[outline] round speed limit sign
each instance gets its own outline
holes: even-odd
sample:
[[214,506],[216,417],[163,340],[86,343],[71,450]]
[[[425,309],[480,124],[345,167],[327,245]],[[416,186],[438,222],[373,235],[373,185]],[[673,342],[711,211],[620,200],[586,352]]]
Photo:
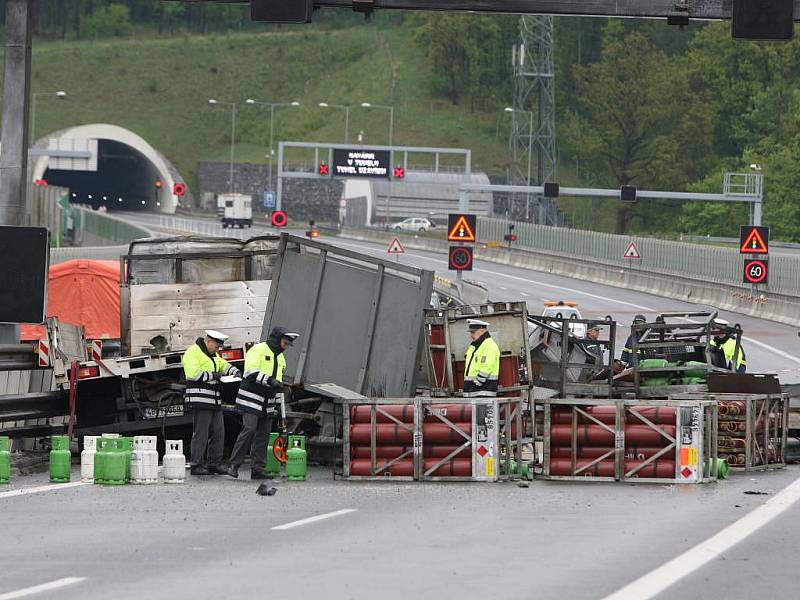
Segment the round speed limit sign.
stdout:
[[756,284],[766,284],[768,281],[768,259],[755,259],[753,260],[747,260],[744,262],[743,277],[743,283]]

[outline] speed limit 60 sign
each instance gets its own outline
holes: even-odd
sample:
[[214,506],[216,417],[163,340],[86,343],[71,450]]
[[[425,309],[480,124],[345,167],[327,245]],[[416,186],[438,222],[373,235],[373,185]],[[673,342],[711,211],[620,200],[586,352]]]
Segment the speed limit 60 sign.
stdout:
[[466,246],[451,246],[449,252],[449,270],[464,271],[472,271],[473,255],[473,248]]
[[762,259],[745,260],[744,264],[743,275],[743,283],[756,284],[768,284],[768,259],[764,258]]

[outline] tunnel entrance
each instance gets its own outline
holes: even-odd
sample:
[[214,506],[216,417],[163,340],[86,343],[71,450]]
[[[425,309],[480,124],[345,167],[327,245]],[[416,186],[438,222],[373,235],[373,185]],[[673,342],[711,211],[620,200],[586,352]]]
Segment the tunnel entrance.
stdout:
[[70,189],[70,199],[72,203],[90,205],[95,209],[104,206],[109,210],[123,210],[127,211],[140,210],[160,210],[161,204],[157,182],[164,185],[158,172],[147,158],[135,149],[121,142],[100,139],[98,143],[98,154],[97,171],[81,171],[46,169],[44,179],[50,184]]
[[[89,205],[96,209],[104,206],[108,211],[146,211],[174,214],[180,199],[174,192],[176,183],[180,194],[186,190],[185,181],[167,158],[142,138],[130,130],[111,124],[95,123],[76,126],[53,133],[39,140],[35,145],[37,156],[29,172],[32,183],[42,178],[49,184],[69,189],[71,203]],[[185,200],[192,201],[188,192]],[[94,157],[95,141],[97,150]]]

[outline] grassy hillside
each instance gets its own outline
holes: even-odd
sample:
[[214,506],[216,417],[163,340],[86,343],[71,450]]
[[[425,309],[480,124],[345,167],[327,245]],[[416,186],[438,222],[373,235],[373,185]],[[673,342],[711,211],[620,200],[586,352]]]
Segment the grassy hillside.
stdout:
[[359,108],[360,103],[395,104],[395,144],[464,147],[473,149],[473,167],[501,174],[505,169],[509,123],[501,107],[489,113],[477,113],[431,97],[427,83],[432,74],[405,30],[364,25],[342,30],[291,29],[274,32],[88,42],[37,42],[34,46],[32,85],[34,93],[67,90],[67,99],[37,98],[36,137],[70,125],[91,122],[108,122],[134,130],[169,157],[192,183],[198,160],[228,160],[230,133],[230,111],[208,106],[208,98],[241,103],[237,131],[236,160],[264,163],[269,133],[269,111],[242,103],[247,98],[276,102],[301,101],[302,107],[277,110],[275,139],[331,142],[343,140],[344,111],[318,108],[319,101],[353,106],[350,116],[350,140],[355,140],[359,131],[365,131],[365,143],[382,144],[388,142],[388,111]]

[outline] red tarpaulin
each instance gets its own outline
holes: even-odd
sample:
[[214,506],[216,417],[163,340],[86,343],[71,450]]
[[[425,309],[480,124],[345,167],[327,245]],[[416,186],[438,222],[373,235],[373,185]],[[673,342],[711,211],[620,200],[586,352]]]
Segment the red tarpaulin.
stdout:
[[[71,260],[50,267],[48,289],[48,317],[57,317],[60,322],[84,326],[87,339],[120,339],[120,265],[118,261],[108,260]],[[36,340],[44,337],[43,327],[39,325],[22,325],[21,330],[21,340]]]

